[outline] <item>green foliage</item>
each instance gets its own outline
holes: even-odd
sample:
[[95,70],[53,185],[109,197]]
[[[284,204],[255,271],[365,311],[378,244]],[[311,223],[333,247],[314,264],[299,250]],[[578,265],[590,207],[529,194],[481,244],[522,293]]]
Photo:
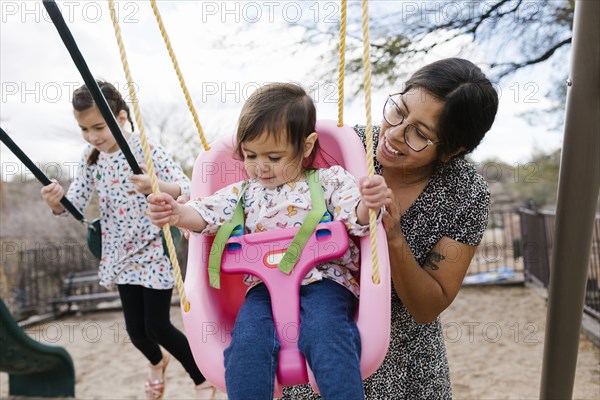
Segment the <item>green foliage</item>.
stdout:
[[560,149],[549,154],[545,154],[539,150],[535,152],[530,162],[523,164],[516,164],[514,168],[514,179],[511,183],[511,188],[517,198],[522,201],[527,202],[532,201],[537,208],[547,208],[554,209],[556,204],[560,158]]
[[477,165],[478,172],[485,178],[490,186],[492,197],[492,205],[500,207],[513,207],[532,206],[549,210],[554,210],[556,203],[558,183],[560,156],[560,149],[548,154],[538,150],[531,156],[531,161],[511,165],[501,161],[493,159],[487,160]]

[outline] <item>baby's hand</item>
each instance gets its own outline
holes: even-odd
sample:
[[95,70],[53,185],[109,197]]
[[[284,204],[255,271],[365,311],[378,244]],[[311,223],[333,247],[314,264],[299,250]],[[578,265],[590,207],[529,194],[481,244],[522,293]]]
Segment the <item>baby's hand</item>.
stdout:
[[161,227],[166,224],[175,225],[179,222],[181,205],[174,200],[169,194],[163,193],[157,194],[150,194],[147,199],[149,206],[147,214],[154,225]]
[[180,204],[186,204],[190,199],[190,195],[181,195],[177,198],[177,202]]
[[58,182],[54,181],[53,182],[45,186],[41,189],[41,193],[42,197],[46,202],[52,209],[56,214],[63,213],[64,209],[60,202],[65,193],[61,185]]
[[150,175],[147,172],[147,167],[144,165],[140,165],[140,169],[144,172],[141,174],[134,174],[129,177],[129,181],[134,185],[136,190],[141,193],[147,195],[152,193],[152,188]]
[[391,189],[388,188],[384,178],[379,175],[375,175],[372,177],[364,177],[359,180],[359,188],[364,206],[377,212],[383,207],[387,205],[391,196]]
[[[188,195],[182,195],[177,198],[177,203],[184,205],[190,200],[190,196]],[[179,228],[184,238],[189,240],[190,232],[189,230],[183,228]]]

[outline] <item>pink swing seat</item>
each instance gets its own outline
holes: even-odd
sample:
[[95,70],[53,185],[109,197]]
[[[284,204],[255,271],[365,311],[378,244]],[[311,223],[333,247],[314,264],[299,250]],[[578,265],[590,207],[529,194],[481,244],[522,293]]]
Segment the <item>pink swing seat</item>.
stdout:
[[[276,267],[281,250],[273,251],[273,242],[280,248],[291,241],[297,228],[230,237],[221,264],[221,289],[210,288],[208,273],[208,263],[213,237],[204,235],[190,235],[185,291],[190,304],[188,313],[182,308],[183,323],[195,361],[206,379],[221,390],[225,391],[223,351],[229,346],[237,312],[243,302],[248,287],[242,283],[242,275],[256,267],[255,274],[265,282],[272,296],[273,314],[281,344],[275,387],[275,396],[281,396],[282,386],[309,383],[318,391],[314,377],[297,347],[297,337],[299,318],[299,302],[297,288],[303,276],[314,265],[327,259],[340,257],[348,246],[348,236],[341,222],[320,223],[309,240],[297,265],[289,276],[282,273]],[[360,248],[360,299],[356,314],[356,319],[362,341],[361,368],[362,375],[365,379],[379,368],[387,352],[390,334],[391,285],[387,244],[384,228],[380,224],[377,229],[377,252],[381,280],[376,284],[372,279],[371,245],[369,236],[353,238]],[[232,183],[247,179],[242,162],[233,158],[234,137],[229,137],[212,144],[210,150],[199,155],[194,166],[192,181],[192,198],[206,196]],[[317,167],[340,164],[357,178],[367,175],[365,148],[351,127],[338,127],[335,121],[322,120],[317,122],[317,131],[322,152],[317,158]]]

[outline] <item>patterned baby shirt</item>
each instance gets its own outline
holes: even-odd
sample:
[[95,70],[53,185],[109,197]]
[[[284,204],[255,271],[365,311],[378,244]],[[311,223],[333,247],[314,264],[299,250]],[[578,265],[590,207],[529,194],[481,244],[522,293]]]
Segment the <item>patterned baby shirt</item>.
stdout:
[[[312,207],[309,185],[306,179],[288,183],[272,189],[265,188],[254,179],[250,179],[244,195],[245,233],[251,233],[295,227],[299,227]],[[339,165],[328,168],[318,170],[320,180],[322,185],[326,206],[333,219],[344,223],[350,235],[361,236],[368,234],[369,225],[360,225],[357,221],[356,207],[361,199],[356,179]],[[243,181],[228,186],[207,197],[194,199],[187,203],[199,213],[209,225],[200,234],[215,235],[221,225],[229,221],[236,207],[240,191],[244,183]],[[359,250],[351,239],[349,248],[341,258],[315,266],[303,279],[303,285],[324,279],[330,279],[344,286],[357,297],[359,296],[359,286],[353,274],[358,270],[359,260]],[[253,287],[261,281],[253,275],[245,275],[244,280],[247,285]]]

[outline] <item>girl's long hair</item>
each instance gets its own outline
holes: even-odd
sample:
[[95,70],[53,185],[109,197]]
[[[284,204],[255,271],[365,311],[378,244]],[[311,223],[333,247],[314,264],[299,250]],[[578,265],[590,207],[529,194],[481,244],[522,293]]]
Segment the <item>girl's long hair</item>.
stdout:
[[[97,80],[98,85],[104,96],[114,116],[117,116],[121,110],[125,110],[127,113],[127,118],[131,126],[132,133],[134,130],[134,125],[129,111],[129,107],[119,91],[110,83],[103,81]],[[90,92],[86,85],[84,85],[73,91],[72,103],[74,110],[80,112],[88,110],[96,105]],[[99,156],[99,151],[94,148],[88,157],[87,161],[87,165],[95,165]]]

